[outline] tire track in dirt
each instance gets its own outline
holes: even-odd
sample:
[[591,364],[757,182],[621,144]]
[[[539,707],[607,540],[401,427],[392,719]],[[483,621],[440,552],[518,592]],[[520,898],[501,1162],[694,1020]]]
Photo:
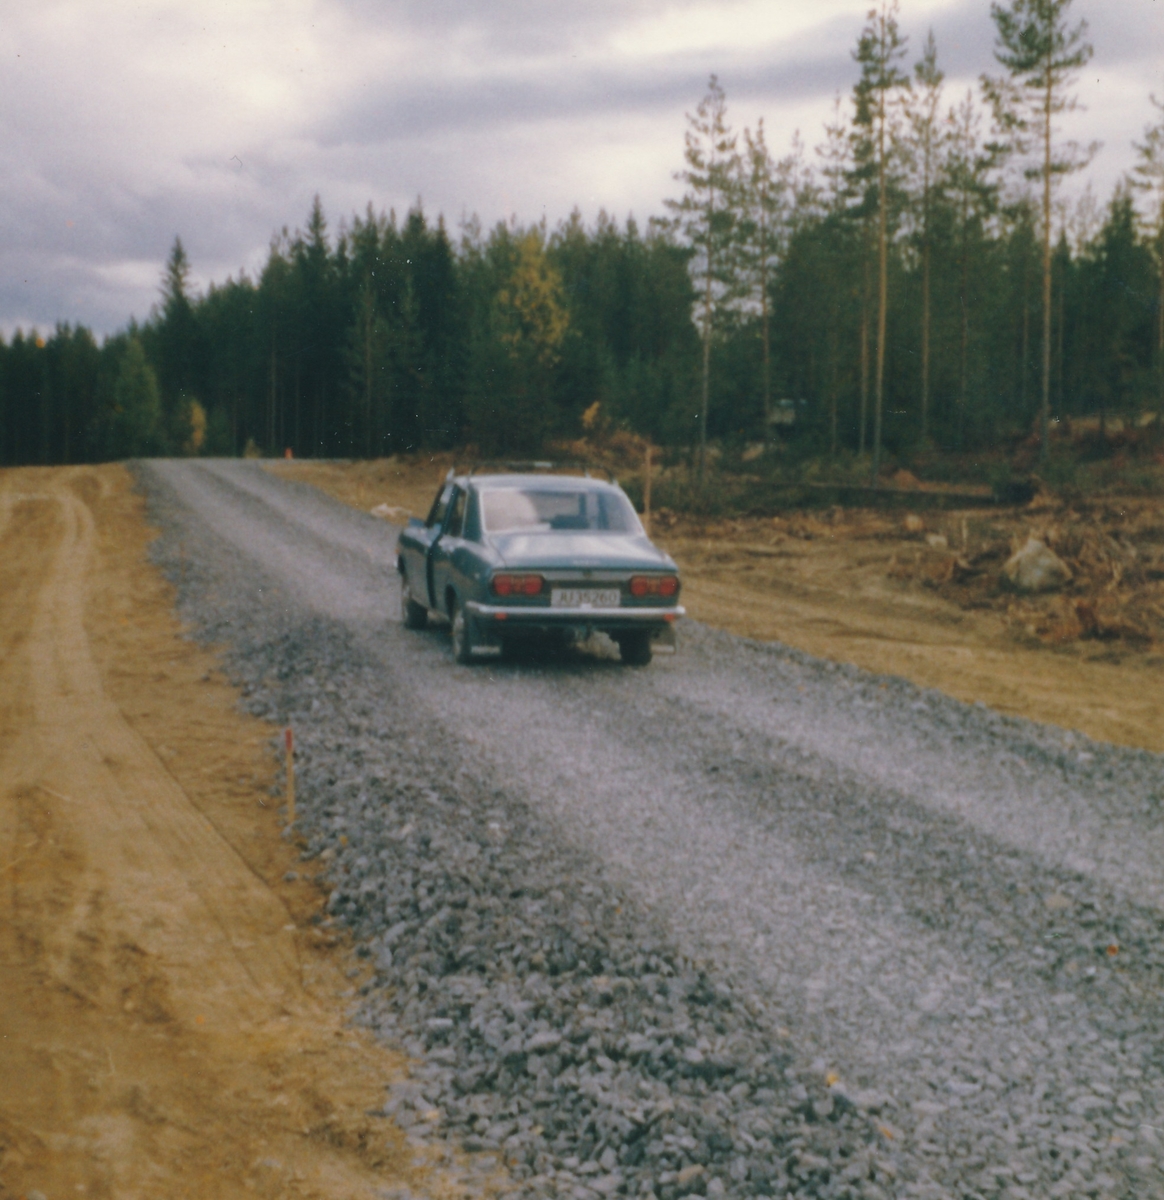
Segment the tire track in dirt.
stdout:
[[[94,610],[90,589],[99,575],[102,601],[126,596],[133,583],[103,560],[126,540],[143,542],[140,509],[122,467],[0,473],[0,1001],[0,1200],[29,1193],[120,1197],[367,1196],[404,1180],[414,1192],[449,1196],[464,1189],[414,1156],[399,1130],[369,1115],[401,1061],[345,1029],[335,998],[345,987],[336,962],[322,958],[314,938],[240,852],[243,823],[222,824],[188,788],[205,773],[191,754],[176,771],[156,730],[125,709],[125,681],[136,679],[145,711],[165,709],[178,746],[188,714],[201,722],[189,745],[243,728],[227,688],[212,731],[204,708],[183,704],[182,681],[150,667],[157,652],[214,661],[195,646],[173,650],[174,619],[131,596],[127,633],[115,699],[106,685],[110,646],[96,656],[92,628],[109,628],[111,614]],[[292,852],[280,844],[265,853],[269,869],[286,870]],[[253,818],[246,837],[272,836],[271,818]],[[231,769],[246,761],[253,750],[235,751]],[[165,598],[139,559],[134,567]]]
[[[126,914],[129,926],[122,932],[144,951],[168,962],[175,1017],[190,1020],[206,1013],[208,998],[223,1020],[265,1020],[285,1009],[300,983],[297,956],[285,908],[253,875],[183,792],[159,758],[130,727],[106,695],[90,652],[83,621],[84,592],[74,582],[86,579],[93,541],[93,518],[88,508],[72,492],[57,493],[64,530],[42,593],[28,644],[36,731],[14,763],[17,776],[72,807],[71,822],[86,848],[86,889]],[[84,906],[58,934],[61,944],[54,970],[63,974],[62,957],[85,921]],[[215,979],[212,998],[197,983]]]

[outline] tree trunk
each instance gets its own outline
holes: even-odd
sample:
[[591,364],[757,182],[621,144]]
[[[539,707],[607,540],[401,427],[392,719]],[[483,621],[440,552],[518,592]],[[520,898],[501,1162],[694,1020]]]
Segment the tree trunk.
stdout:
[[838,443],[838,374],[836,338],[836,318],[829,322],[829,349],[828,370],[830,401],[830,458],[835,461],[837,455]]
[[1049,429],[1051,350],[1051,306],[1052,302],[1051,281],[1051,173],[1052,58],[1052,50],[1048,50],[1044,135],[1043,243],[1043,334],[1042,357],[1042,390],[1040,424],[1040,463],[1046,465],[1049,453]]
[[887,206],[886,201],[885,98],[882,92],[881,103],[878,156],[879,160],[878,277],[878,314],[874,422],[874,444],[871,477],[872,486],[878,487],[881,454],[886,331],[888,290],[887,283]]
[[958,443],[960,451],[965,448],[965,436],[966,416],[968,405],[968,356],[969,334],[968,297],[969,254],[968,240],[964,224],[961,270],[960,304],[961,314],[960,351],[959,409],[958,414]]
[[859,432],[859,456],[863,458],[866,450],[866,439],[868,400],[869,366],[869,280],[870,259],[866,249],[864,267],[860,333],[860,409]]
[[868,348],[868,304],[863,300],[860,333],[860,350],[861,364],[859,430],[859,443],[858,447],[859,457],[863,457],[866,450],[866,430],[867,424],[869,357]]
[[275,418],[277,391],[277,370],[276,337],[275,331],[273,329],[271,348],[268,410],[266,425],[266,440],[269,453],[274,453],[275,433]]
[[1026,416],[1025,410],[1029,370],[1029,289],[1028,264],[1024,259],[1023,271],[1022,318],[1020,341],[1019,387],[1019,408],[1025,422]]
[[1058,319],[1057,342],[1058,374],[1058,385],[1056,401],[1057,418],[1062,421],[1066,419],[1065,383],[1065,280],[1061,278],[1059,284]]
[[372,455],[372,338],[374,310],[370,301],[366,300],[365,307],[364,370],[364,399],[365,457],[370,459]]
[[770,429],[769,420],[771,413],[770,342],[767,270],[767,238],[765,233],[762,243],[761,282],[762,346],[763,374],[763,402],[765,441]]
[[921,400],[921,439],[923,447],[927,444],[928,436],[929,382],[930,368],[931,288],[931,249],[927,231],[923,236],[923,303],[922,326],[922,377]]
[[1160,289],[1158,307],[1157,351],[1158,356],[1159,387],[1157,425],[1164,425],[1164,208],[1160,215],[1160,227],[1158,237],[1158,254],[1160,266]]
[[294,405],[293,420],[293,441],[294,453],[298,456],[302,453],[301,427],[301,365],[297,357],[295,367],[293,401]]
[[701,489],[705,481],[707,439],[711,333],[711,303],[712,283],[710,267],[710,248],[705,297],[705,310],[703,324],[703,352],[698,464],[698,481]]

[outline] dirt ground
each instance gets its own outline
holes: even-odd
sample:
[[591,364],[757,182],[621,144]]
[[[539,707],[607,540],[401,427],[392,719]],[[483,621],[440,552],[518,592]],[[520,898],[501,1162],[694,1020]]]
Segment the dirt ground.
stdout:
[[[999,711],[1082,731],[1100,740],[1164,752],[1164,501],[1114,498],[1071,505],[1042,496],[1025,508],[940,513],[849,509],[719,521],[699,521],[660,511],[653,515],[653,535],[678,561],[684,582],[683,600],[691,616],[744,636],[785,642],[815,655],[906,678],[969,702],[981,702]],[[277,474],[312,484],[361,510],[387,504],[389,519],[425,514],[452,459],[439,455],[356,463],[281,462],[270,466]],[[1017,597],[999,584],[1002,562],[1030,536],[1039,537],[1069,564],[1074,578],[1065,592],[1043,597]]]
[[238,1196],[371,1197],[403,1185],[420,1194],[448,1197],[458,1189],[388,1121],[370,1114],[405,1062],[344,1023],[345,1009],[360,981],[353,960],[326,925],[312,923],[324,899],[282,833],[271,726],[239,714],[236,691],[217,672],[215,654],[187,639],[173,616],[171,591],[145,558],[150,531],[125,469],[108,467],[0,471],[0,1197],[222,1198]]

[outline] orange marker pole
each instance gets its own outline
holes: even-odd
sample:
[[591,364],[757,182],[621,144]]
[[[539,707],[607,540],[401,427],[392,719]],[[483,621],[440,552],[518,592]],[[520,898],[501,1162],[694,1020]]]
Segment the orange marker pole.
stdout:
[[295,806],[295,794],[294,761],[293,757],[294,749],[293,731],[288,726],[285,731],[285,743],[286,799],[288,819],[288,824],[293,825],[296,819]]

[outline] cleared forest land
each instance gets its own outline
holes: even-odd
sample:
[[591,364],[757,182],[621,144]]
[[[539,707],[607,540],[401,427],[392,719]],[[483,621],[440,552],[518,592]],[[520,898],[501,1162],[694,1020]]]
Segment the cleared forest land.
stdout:
[[[896,676],[1002,712],[1074,729],[1108,742],[1164,752],[1164,500],[1113,496],[1074,504],[1044,495],[1024,507],[938,512],[837,508],[762,518],[700,519],[661,510],[653,515],[653,535],[676,558],[684,577],[684,602],[691,617],[742,636],[783,642],[821,657]],[[359,509],[380,511],[391,521],[425,513],[452,459],[449,455],[422,455],[365,462],[279,462],[269,467],[280,476],[310,484]],[[1073,569],[1070,587],[1049,596],[1017,596],[998,582],[1003,561],[1032,535],[1046,541]]]

